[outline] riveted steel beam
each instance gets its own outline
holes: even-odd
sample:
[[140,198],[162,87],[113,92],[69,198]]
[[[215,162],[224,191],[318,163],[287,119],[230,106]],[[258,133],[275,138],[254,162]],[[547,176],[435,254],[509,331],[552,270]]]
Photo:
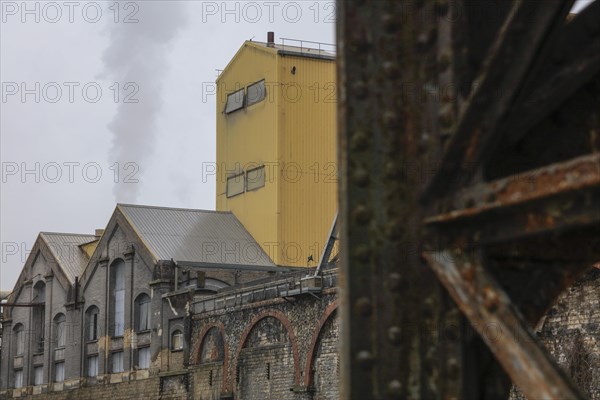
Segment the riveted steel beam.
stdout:
[[530,129],[540,122],[583,85],[589,81],[600,72],[600,5],[600,1],[595,1],[569,22],[562,27],[557,41],[551,43],[551,47],[546,58],[537,62],[541,65],[534,71],[529,73],[527,81],[504,124],[500,131],[505,132],[506,144],[515,144]]
[[[561,163],[555,164],[516,175],[486,183],[482,183],[461,190],[455,195],[439,201],[436,204],[440,213],[425,219],[425,224],[457,223],[467,219],[483,218],[487,215],[503,213],[527,204],[535,203],[534,208],[540,208],[539,212],[532,214],[527,217],[532,223],[540,219],[545,207],[540,205],[541,200],[568,195],[569,200],[582,196],[588,191],[600,188],[600,154],[593,154],[580,157]],[[589,207],[590,222],[594,221],[599,217],[596,205],[590,202]],[[555,218],[548,217],[546,221],[546,228],[552,228],[561,216],[555,215]],[[529,229],[527,223],[515,227],[526,233],[539,230],[533,226]],[[575,212],[585,214],[585,207]],[[561,200],[568,207],[569,201]],[[558,214],[558,210],[548,212],[551,213]]]
[[459,250],[452,252],[448,251],[425,253],[423,255],[442,283],[503,366],[519,389],[530,399],[583,399],[583,396],[551,358],[537,340],[520,314],[513,306],[509,298],[481,264],[479,260],[481,256],[478,251],[470,255]]
[[526,1],[516,1],[503,26],[500,31],[497,41],[490,47],[489,54],[477,79],[478,83],[472,91],[444,153],[438,172],[424,191],[424,198],[444,194],[448,189],[464,183],[473,176],[460,169],[466,165],[480,165],[483,154],[487,154],[490,144],[496,143],[500,124],[508,112],[530,68],[534,65],[536,58],[544,49],[545,40],[554,36],[557,27],[562,26],[574,1],[548,0],[542,8],[538,2]]

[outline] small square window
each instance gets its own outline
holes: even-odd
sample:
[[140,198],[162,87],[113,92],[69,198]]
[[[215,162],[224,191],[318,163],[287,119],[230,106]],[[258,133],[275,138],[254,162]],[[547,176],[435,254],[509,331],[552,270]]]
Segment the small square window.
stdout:
[[227,179],[227,184],[226,193],[228,198],[244,193],[244,173],[236,175],[232,176]]
[[248,170],[246,174],[246,187],[248,191],[255,190],[265,186],[265,166],[260,167]]
[[243,88],[235,92],[231,93],[227,96],[227,101],[225,107],[225,114],[229,114],[240,109],[244,107],[244,95],[245,89]]

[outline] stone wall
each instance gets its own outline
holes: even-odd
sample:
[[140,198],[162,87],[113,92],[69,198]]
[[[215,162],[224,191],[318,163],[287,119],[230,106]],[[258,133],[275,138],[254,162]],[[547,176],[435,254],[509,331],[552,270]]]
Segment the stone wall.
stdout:
[[[538,324],[537,333],[538,337],[563,369],[567,373],[590,400],[600,400],[600,270],[592,268],[564,293],[557,300]],[[520,400],[525,399],[515,387],[511,394],[511,399]]]

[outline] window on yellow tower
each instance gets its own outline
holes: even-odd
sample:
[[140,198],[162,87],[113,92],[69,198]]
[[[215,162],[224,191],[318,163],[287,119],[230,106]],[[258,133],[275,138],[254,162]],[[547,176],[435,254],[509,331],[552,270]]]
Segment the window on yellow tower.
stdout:
[[227,183],[226,194],[228,198],[244,193],[244,173],[236,175],[232,176],[227,179]]
[[244,107],[244,95],[245,89],[243,88],[239,90],[229,94],[227,97],[227,101],[225,107],[225,111],[224,109],[225,114],[228,114],[238,110]]
[[248,107],[259,102],[265,99],[266,95],[266,91],[265,80],[262,80],[248,86],[247,89],[247,99],[246,101]]
[[246,174],[246,189],[249,191],[258,189],[265,186],[265,166],[260,167],[248,170]]

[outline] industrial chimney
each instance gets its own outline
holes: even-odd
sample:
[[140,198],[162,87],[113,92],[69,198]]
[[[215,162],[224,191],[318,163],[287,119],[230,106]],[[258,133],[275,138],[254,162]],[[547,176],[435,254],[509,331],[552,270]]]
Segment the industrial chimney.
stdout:
[[274,32],[268,32],[267,35],[267,46],[270,47],[274,47],[275,43],[275,36]]

